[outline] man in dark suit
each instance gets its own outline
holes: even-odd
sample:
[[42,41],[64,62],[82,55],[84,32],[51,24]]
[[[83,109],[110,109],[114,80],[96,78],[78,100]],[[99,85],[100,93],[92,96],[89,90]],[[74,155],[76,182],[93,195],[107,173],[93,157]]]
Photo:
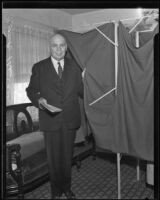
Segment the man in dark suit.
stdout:
[[[73,147],[76,134],[76,129],[80,127],[81,120],[80,117],[80,108],[78,100],[78,95],[83,98],[83,87],[82,76],[81,71],[74,60],[66,57],[67,46],[66,39],[60,34],[56,34],[51,37],[50,44],[51,56],[35,64],[32,69],[32,73],[28,87],[26,89],[27,94],[29,98],[34,105],[39,108],[39,116],[40,128],[44,133],[44,138],[47,155],[51,186],[52,198],[59,198],[63,192],[68,199],[75,199],[75,194],[71,190],[71,168],[73,152]],[[50,112],[44,107],[46,103],[47,103],[63,110],[55,113]]]

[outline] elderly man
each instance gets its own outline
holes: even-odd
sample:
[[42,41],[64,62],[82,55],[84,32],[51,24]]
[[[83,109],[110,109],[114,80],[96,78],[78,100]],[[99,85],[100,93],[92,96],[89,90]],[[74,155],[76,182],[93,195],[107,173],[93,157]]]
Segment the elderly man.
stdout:
[[[26,89],[27,94],[29,98],[34,105],[39,108],[39,116],[40,130],[44,132],[44,138],[47,156],[49,171],[51,186],[52,198],[60,198],[63,192],[68,199],[75,199],[75,195],[71,189],[71,168],[74,142],[76,134],[76,131],[80,126],[81,121],[80,116],[80,108],[78,100],[78,96],[83,97],[83,87],[82,76],[81,71],[74,60],[66,57],[67,46],[66,39],[60,34],[56,34],[50,38],[50,46],[51,56],[35,64],[32,69],[32,73],[28,87]],[[53,106],[51,110],[50,109],[51,106]],[[47,110],[48,104],[49,106]]]

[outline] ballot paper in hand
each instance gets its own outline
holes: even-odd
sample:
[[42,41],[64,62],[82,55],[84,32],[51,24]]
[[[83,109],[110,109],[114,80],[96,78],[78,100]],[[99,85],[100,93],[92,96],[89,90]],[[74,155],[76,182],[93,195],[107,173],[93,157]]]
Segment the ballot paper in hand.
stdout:
[[54,106],[47,103],[42,103],[44,104],[40,104],[49,111],[53,113],[57,112],[61,112],[63,110],[59,108]]

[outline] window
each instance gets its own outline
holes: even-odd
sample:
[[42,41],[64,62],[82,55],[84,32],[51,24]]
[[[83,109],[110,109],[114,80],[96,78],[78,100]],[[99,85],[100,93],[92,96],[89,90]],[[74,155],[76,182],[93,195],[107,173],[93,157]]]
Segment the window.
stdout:
[[49,38],[53,33],[53,29],[49,28],[44,25],[44,27],[37,27],[32,25],[34,24],[29,25],[24,21],[18,24],[14,18],[14,21],[12,20],[7,21],[7,27],[6,31],[7,41],[7,64],[6,77],[7,75],[6,84],[6,95],[7,93],[6,100],[6,105],[30,102],[27,96],[25,91],[30,79],[31,73],[32,68],[34,63],[46,58],[50,55],[49,44]]

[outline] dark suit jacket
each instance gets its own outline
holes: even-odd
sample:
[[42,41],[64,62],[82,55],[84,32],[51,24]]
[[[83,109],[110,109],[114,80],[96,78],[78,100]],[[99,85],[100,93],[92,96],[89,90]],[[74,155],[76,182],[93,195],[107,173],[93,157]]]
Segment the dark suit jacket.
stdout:
[[64,63],[64,69],[63,74],[61,80],[56,72],[51,60],[51,57],[48,58],[37,63],[33,66],[29,85],[26,89],[27,95],[35,107],[39,107],[38,103],[38,99],[41,97],[45,98],[49,104],[61,108],[62,112],[55,114],[39,109],[39,114],[40,130],[45,131],[49,131],[56,130],[60,127],[62,122],[65,122],[69,129],[74,129],[80,127],[81,120],[80,119],[80,108],[78,100],[78,95],[83,96],[83,84],[82,79],[81,72],[75,61],[72,59],[65,58]]

